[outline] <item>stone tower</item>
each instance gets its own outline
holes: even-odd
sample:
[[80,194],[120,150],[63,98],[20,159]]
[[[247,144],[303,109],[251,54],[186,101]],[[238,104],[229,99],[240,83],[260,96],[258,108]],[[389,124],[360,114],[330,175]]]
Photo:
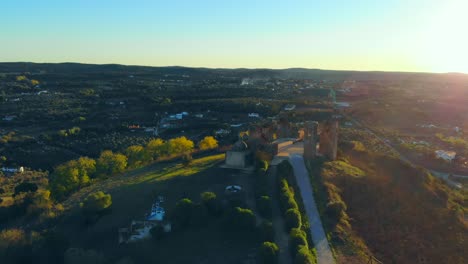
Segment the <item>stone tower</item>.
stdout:
[[335,160],[337,156],[338,132],[338,120],[333,118],[323,123],[320,135],[320,141],[319,152],[324,156],[331,160]]
[[304,153],[303,155],[306,160],[310,160],[316,158],[316,154],[317,136],[318,122],[312,121],[314,122],[308,121],[310,122],[306,122],[304,130]]

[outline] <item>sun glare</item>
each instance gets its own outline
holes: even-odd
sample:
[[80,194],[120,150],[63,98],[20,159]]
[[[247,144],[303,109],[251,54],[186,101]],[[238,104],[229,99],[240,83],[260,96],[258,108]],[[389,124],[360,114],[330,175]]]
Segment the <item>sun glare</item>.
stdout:
[[468,10],[468,2],[463,0],[457,0],[442,4],[441,9],[435,10],[431,20],[431,24],[427,25],[427,30],[423,34],[418,42],[420,54],[422,56],[421,60],[429,71],[442,72],[459,72],[468,73],[468,36],[466,32],[468,24],[468,16],[466,16],[466,10]]

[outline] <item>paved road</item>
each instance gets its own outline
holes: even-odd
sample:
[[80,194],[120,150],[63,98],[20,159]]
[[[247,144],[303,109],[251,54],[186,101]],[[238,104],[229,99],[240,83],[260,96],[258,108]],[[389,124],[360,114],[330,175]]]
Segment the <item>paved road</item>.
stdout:
[[314,245],[317,251],[317,260],[318,264],[331,264],[335,262],[325,234],[318,210],[314,199],[313,192],[307,169],[306,168],[302,155],[294,153],[288,157],[293,168],[297,183],[299,187],[306,213],[309,219],[310,225],[310,231]]

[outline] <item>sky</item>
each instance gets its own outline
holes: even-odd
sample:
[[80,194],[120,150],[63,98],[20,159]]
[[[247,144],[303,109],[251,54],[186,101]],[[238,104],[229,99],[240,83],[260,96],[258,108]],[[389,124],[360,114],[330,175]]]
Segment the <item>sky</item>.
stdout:
[[468,0],[390,0],[386,1],[364,0],[236,0],[230,1],[212,0],[74,0],[2,0],[0,7],[0,62],[26,61],[33,62],[74,62],[103,64],[114,63],[131,65],[208,67],[215,68],[286,68],[295,67],[346,70],[412,71],[423,72],[459,72],[468,73],[468,27]]

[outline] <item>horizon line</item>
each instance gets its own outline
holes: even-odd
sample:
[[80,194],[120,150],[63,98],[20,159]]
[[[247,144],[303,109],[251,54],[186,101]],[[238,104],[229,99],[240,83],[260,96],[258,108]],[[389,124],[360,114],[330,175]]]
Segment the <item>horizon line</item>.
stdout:
[[360,70],[338,69],[309,68],[303,67],[272,68],[258,67],[252,67],[254,68],[246,67],[217,67],[195,66],[171,65],[158,65],[136,64],[110,63],[97,63],[65,61],[61,62],[46,62],[24,61],[0,61],[0,64],[5,64],[9,63],[12,64],[16,63],[31,64],[73,64],[94,65],[99,66],[114,65],[130,67],[141,67],[164,68],[177,68],[175,67],[183,68],[200,69],[223,70],[279,70],[277,71],[297,69],[308,70],[333,71],[341,72],[380,73],[392,73],[415,74],[451,74],[468,75],[468,73],[462,72],[439,72],[417,71],[393,70]]

